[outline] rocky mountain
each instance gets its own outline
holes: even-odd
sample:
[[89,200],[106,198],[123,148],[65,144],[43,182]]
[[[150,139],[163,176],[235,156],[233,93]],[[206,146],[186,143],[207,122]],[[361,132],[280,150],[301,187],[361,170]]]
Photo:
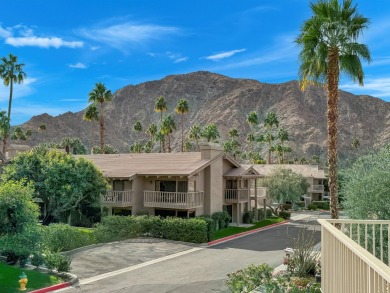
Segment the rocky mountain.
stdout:
[[[157,97],[164,96],[168,105],[168,113],[174,113],[178,125],[181,118],[174,112],[174,108],[180,97],[188,100],[190,111],[185,117],[185,134],[194,122],[203,125],[214,121],[218,126],[221,134],[221,140],[226,139],[228,130],[233,127],[237,127],[244,143],[249,127],[245,121],[247,112],[258,111],[261,121],[268,111],[275,111],[280,119],[280,124],[288,130],[293,151],[290,157],[296,157],[317,155],[326,158],[326,91],[320,87],[311,87],[302,92],[297,81],[292,81],[279,84],[267,84],[253,80],[232,78],[208,72],[201,71],[182,75],[171,75],[159,80],[127,86],[115,92],[111,103],[106,106],[106,142],[127,153],[130,144],[139,138],[132,129],[137,119],[142,122],[144,129],[152,122],[159,123],[159,113],[154,113],[154,104]],[[390,141],[390,103],[370,96],[361,95],[357,96],[340,90],[339,148],[341,156],[378,147]],[[55,117],[45,114],[35,116],[20,127],[24,129],[37,129],[40,124],[46,124],[47,130],[35,134],[26,142],[32,145],[42,142],[58,142],[64,137],[78,137],[89,147],[99,144],[99,126],[97,122],[87,122],[82,119],[84,111],[75,113],[69,112]],[[179,130],[174,136],[173,144],[175,149],[179,149],[180,135]],[[361,145],[357,151],[350,146],[354,138],[359,139]],[[262,125],[258,131],[265,131]]]

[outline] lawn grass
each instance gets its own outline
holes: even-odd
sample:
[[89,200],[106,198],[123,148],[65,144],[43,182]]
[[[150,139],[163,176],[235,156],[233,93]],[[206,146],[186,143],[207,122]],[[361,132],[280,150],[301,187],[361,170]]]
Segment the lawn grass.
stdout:
[[10,266],[4,263],[0,262],[0,293],[12,293],[21,292],[23,291],[19,291],[19,277],[23,271],[27,276],[28,280],[27,287],[28,290],[24,292],[28,292],[34,290],[57,284],[63,281],[58,277],[43,273],[34,270],[30,270],[25,268],[20,268],[16,266]]
[[278,217],[270,217],[270,218],[258,222],[254,224],[254,226],[246,228],[244,227],[230,227],[222,229],[214,233],[213,240],[216,240],[225,237],[248,231],[267,226],[273,224],[285,221],[285,219]]

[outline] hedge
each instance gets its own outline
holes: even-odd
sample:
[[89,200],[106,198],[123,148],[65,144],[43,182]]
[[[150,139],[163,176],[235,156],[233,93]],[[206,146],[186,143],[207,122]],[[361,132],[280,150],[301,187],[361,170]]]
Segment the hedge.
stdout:
[[162,234],[162,238],[167,239],[179,241],[191,242],[196,243],[203,243],[208,241],[208,229],[206,221],[200,218],[183,219],[181,218],[168,217],[168,218],[162,220],[162,225],[161,230]]
[[279,217],[283,218],[284,219],[290,219],[291,215],[291,213],[287,211],[280,211],[279,213]]
[[66,251],[75,249],[80,247],[89,245],[97,243],[93,229],[75,227],[65,224],[52,224],[48,226],[41,226],[43,235],[43,239],[45,244],[49,250],[54,251]]
[[330,208],[330,202],[328,201],[314,201],[311,203],[315,205],[320,209],[329,210]]

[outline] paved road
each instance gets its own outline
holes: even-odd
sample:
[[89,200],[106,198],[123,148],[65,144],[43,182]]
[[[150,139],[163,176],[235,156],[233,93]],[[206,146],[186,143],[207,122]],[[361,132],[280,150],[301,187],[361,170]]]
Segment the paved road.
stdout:
[[[243,237],[207,248],[190,248],[186,251],[179,252],[180,256],[156,262],[144,263],[134,267],[130,267],[128,271],[108,276],[101,275],[94,279],[82,279],[79,287],[67,290],[69,292],[154,292],[179,292],[183,293],[202,292],[230,292],[223,282],[226,278],[226,274],[253,264],[267,263],[274,267],[282,262],[284,254],[283,249],[291,246],[292,238],[296,236],[300,226],[308,224],[305,220],[301,220]],[[319,239],[319,229],[315,235]]]

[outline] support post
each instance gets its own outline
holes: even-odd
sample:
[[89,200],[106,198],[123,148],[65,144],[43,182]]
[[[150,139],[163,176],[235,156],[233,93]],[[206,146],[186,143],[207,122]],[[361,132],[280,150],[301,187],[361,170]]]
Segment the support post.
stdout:
[[267,218],[267,214],[266,211],[267,213],[266,204],[266,198],[263,199],[264,214],[264,218],[266,219]]
[[257,179],[256,177],[254,181],[255,183],[255,221],[256,223],[259,219],[258,218],[258,199],[257,184]]
[[240,205],[238,201],[237,204],[237,226],[241,225],[240,224],[239,220],[240,222],[240,210],[239,205]]

